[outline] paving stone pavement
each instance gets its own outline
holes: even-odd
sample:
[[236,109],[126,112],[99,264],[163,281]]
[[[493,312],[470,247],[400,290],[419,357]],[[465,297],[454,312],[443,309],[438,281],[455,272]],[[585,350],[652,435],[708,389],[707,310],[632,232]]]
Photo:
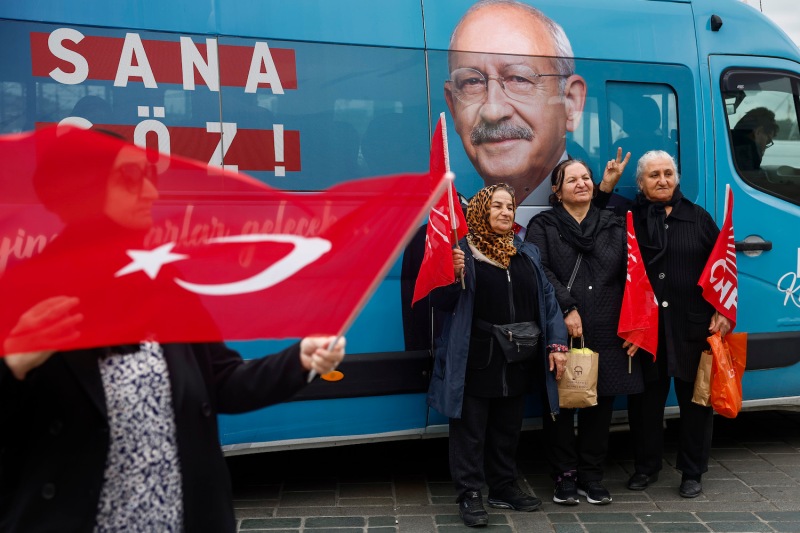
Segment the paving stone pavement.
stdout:
[[[521,486],[544,500],[541,510],[528,513],[489,508],[490,527],[478,529],[486,532],[629,533],[718,532],[743,533],[771,532],[800,533],[800,413],[763,411],[743,413],[733,420],[715,417],[715,430],[709,471],[703,478],[703,494],[695,499],[682,499],[677,493],[681,473],[675,470],[676,421],[668,421],[665,442],[665,465],[658,482],[643,492],[628,491],[624,485],[633,467],[630,434],[626,431],[612,433],[604,483],[613,496],[613,504],[603,506],[589,505],[583,498],[579,506],[565,507],[552,503],[552,486],[543,457],[540,431],[524,432],[518,456]],[[461,524],[449,475],[446,437],[318,449],[275,452],[227,458],[233,482],[238,531],[245,533],[365,533],[453,533],[476,530]]]

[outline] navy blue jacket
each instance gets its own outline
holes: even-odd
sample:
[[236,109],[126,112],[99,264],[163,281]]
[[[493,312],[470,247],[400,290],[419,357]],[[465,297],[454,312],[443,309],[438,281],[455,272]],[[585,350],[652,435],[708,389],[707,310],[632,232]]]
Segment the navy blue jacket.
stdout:
[[[435,357],[433,373],[428,394],[428,405],[450,418],[460,418],[463,402],[465,378],[471,333],[476,281],[475,276],[474,259],[465,238],[458,243],[460,247],[465,253],[465,280],[466,288],[462,291],[459,285],[453,310],[444,316],[441,331],[436,340],[434,350]],[[542,270],[538,248],[531,243],[515,238],[514,243],[519,253],[529,258],[534,268],[538,290],[539,317],[541,317],[542,345],[558,344],[567,345],[567,334],[562,315],[553,287]],[[554,373],[549,371],[549,359],[545,356],[543,360],[546,390],[549,403],[549,412],[554,415],[559,413],[558,391]],[[449,286],[437,290],[449,290]]]

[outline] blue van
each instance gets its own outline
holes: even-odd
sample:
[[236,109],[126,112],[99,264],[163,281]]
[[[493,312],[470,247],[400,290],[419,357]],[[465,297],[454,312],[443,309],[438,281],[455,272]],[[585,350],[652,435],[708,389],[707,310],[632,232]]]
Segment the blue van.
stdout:
[[[447,109],[448,53],[452,31],[474,0],[291,0],[213,0],[201,3],[184,0],[131,0],[116,3],[93,0],[40,0],[0,3],[0,135],[60,123],[104,126],[138,143],[248,173],[270,185],[296,191],[315,191],[352,178],[427,170],[432,126]],[[554,150],[587,160],[598,175],[618,146],[638,157],[647,149],[662,148],[677,157],[683,194],[710,212],[721,226],[726,184],[734,190],[739,279],[738,331],[749,332],[748,369],[743,382],[745,409],[800,407],[800,237],[791,229],[800,219],[800,50],[782,31],[753,8],[737,0],[527,0],[563,27],[575,72],[583,81],[584,92]],[[411,248],[391,270],[347,333],[348,351],[341,382],[316,381],[292,401],[245,415],[220,417],[221,439],[228,453],[442,435],[447,430],[446,418],[427,407],[425,399],[431,366],[430,311],[424,304],[407,305],[414,275],[402,266],[413,261]],[[484,184],[462,143],[450,113],[446,112],[451,166],[459,192],[468,197]],[[756,164],[747,145],[746,117],[767,110],[776,126]],[[30,250],[33,235],[0,234],[0,271]],[[283,341],[232,342],[247,357],[256,357],[285,345]],[[619,195],[632,199],[636,185],[631,163],[616,190]],[[532,193],[519,211],[521,224],[546,203]],[[535,426],[540,407],[531,400],[528,425]],[[617,421],[625,422],[625,404],[620,402]],[[673,396],[668,413],[677,413]]]

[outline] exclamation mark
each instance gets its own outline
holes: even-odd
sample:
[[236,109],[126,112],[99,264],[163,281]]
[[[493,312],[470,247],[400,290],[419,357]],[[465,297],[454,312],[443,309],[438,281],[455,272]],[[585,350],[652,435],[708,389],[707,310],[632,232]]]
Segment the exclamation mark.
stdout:
[[285,175],[284,159],[284,126],[281,124],[273,124],[274,140],[275,164],[275,177],[284,177]]

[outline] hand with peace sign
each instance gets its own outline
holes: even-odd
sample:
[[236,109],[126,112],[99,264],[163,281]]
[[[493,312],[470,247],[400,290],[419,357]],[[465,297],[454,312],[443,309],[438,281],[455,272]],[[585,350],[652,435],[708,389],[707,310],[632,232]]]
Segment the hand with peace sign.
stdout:
[[632,155],[629,151],[623,160],[622,155],[622,149],[620,146],[617,151],[616,158],[608,161],[604,171],[603,177],[598,188],[603,192],[612,193],[620,179]]

